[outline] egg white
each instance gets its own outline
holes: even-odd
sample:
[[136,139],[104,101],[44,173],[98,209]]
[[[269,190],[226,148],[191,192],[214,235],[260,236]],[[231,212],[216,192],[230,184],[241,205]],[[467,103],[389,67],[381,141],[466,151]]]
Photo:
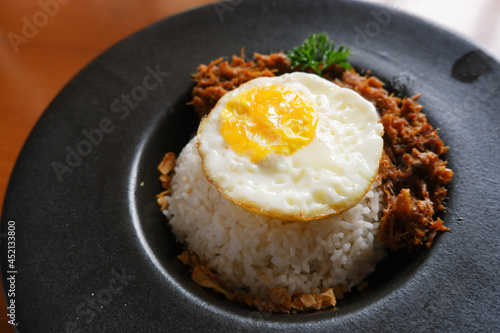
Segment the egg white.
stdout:
[[[275,77],[265,77],[252,80],[223,96],[208,116],[204,118],[198,130],[197,147],[202,160],[202,165],[205,176],[221,193],[232,201],[256,213],[285,220],[293,220],[302,221],[313,220],[340,213],[355,205],[366,194],[377,174],[383,147],[383,129],[374,105],[352,90],[341,87],[314,74],[298,72]],[[246,156],[237,154],[220,134],[221,122],[220,115],[228,100],[249,89],[272,85],[279,85],[287,87],[308,97],[318,115],[318,120],[314,137],[309,144],[290,155],[272,154],[257,163],[253,162]]]

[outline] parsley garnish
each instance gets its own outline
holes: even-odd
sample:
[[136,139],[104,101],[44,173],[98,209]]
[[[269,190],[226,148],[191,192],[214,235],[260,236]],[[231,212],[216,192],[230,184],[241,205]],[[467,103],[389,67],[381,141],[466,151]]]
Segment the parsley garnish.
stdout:
[[291,50],[286,56],[291,60],[291,67],[294,68],[298,67],[302,70],[311,69],[321,76],[324,69],[335,63],[347,69],[351,69],[351,65],[347,62],[347,58],[351,55],[350,49],[342,45],[336,50],[335,49],[333,41],[330,42],[328,35],[325,33],[319,33],[315,34],[312,34],[306,39],[302,45]]

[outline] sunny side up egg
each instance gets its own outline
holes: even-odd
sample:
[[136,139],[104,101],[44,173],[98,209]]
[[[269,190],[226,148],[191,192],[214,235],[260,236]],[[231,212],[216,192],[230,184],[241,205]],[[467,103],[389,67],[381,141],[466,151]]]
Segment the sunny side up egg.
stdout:
[[353,91],[339,86],[314,74],[297,72],[275,77],[264,77],[251,80],[223,96],[209,114],[202,121],[198,130],[197,147],[202,160],[202,167],[206,178],[226,197],[237,204],[255,213],[284,220],[309,221],[340,213],[353,206],[365,196],[377,174],[383,147],[383,127],[373,104],[369,102]]

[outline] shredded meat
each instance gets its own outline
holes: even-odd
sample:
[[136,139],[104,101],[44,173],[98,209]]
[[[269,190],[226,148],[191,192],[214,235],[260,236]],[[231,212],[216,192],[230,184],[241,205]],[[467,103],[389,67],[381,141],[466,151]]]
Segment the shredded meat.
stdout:
[[362,76],[353,71],[344,71],[341,80],[335,80],[338,84],[353,89],[375,105],[381,116],[381,122],[384,126],[384,155],[380,162],[379,173],[382,179],[382,187],[386,204],[378,231],[378,237],[390,248],[395,250],[404,248],[411,252],[419,251],[422,247],[429,248],[439,231],[448,231],[440,218],[435,218],[435,212],[444,209],[443,201],[448,190],[443,186],[450,181],[453,175],[453,171],[446,167],[446,162],[440,158],[448,149],[439,137],[436,130],[429,124],[425,115],[419,111],[423,108],[417,101],[420,95],[402,99],[390,95],[383,87],[383,83],[375,77]]
[[274,53],[270,55],[263,55],[255,53],[255,60],[245,61],[243,57],[233,56],[231,63],[224,61],[222,57],[211,62],[207,65],[202,64],[198,66],[198,72],[192,76],[197,83],[192,92],[193,97],[192,104],[200,118],[209,113],[221,97],[227,92],[252,79],[260,77],[272,77],[276,74],[281,74],[289,70],[290,63],[284,53]]

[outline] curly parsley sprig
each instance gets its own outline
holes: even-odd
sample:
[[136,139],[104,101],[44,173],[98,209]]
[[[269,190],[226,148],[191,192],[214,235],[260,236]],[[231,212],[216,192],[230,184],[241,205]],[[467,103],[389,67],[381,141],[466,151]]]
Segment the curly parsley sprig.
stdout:
[[351,54],[350,49],[342,45],[336,50],[335,49],[333,41],[330,41],[328,35],[325,33],[318,33],[316,34],[312,34],[306,39],[302,45],[291,50],[286,56],[291,60],[291,67],[294,68],[298,67],[303,70],[310,68],[315,71],[318,75],[322,75],[324,69],[335,63],[349,70],[351,67],[347,60]]

